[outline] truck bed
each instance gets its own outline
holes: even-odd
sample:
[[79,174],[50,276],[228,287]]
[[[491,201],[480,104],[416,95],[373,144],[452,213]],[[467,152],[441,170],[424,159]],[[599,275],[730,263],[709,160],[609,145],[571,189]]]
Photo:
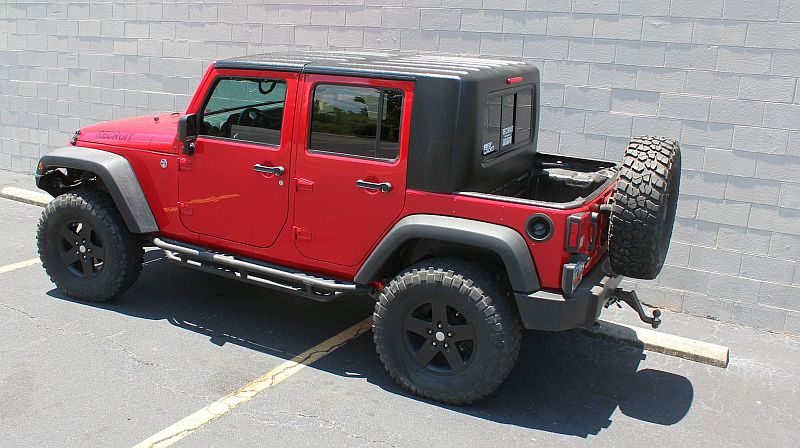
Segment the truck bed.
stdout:
[[479,188],[475,191],[460,192],[462,194],[499,200],[564,209],[578,207],[603,191],[615,180],[618,168],[616,164],[609,162],[538,153],[535,157],[531,168],[498,185]]

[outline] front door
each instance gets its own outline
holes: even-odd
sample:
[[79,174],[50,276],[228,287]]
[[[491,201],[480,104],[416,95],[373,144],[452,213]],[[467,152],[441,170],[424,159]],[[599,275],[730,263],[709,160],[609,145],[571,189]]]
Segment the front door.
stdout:
[[287,220],[290,160],[295,97],[298,75],[258,71],[220,70],[203,105],[197,114],[198,130],[194,155],[184,157],[179,169],[179,208],[181,220],[187,229],[204,236],[260,247],[267,247],[273,244]]
[[295,178],[294,230],[296,247],[300,253],[309,258],[349,266],[359,263],[372,247],[398,218],[404,208],[406,177],[408,130],[413,83],[405,82],[307,74],[302,85],[301,115],[309,122],[298,126]]

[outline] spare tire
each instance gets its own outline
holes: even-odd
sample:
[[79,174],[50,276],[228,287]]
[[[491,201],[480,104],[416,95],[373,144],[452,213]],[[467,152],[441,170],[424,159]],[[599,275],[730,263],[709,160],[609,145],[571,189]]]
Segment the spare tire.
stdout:
[[677,207],[681,168],[680,148],[675,140],[648,136],[635,138],[627,148],[619,174],[619,179],[614,189],[609,228],[609,258],[613,272],[624,276],[639,279],[654,279],[662,269],[667,254]]

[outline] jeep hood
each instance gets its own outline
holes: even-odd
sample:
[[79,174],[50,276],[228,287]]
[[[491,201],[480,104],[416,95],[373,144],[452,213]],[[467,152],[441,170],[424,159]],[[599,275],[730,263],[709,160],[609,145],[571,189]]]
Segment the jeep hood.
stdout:
[[120,147],[171,153],[177,153],[179,147],[177,143],[177,123],[181,114],[177,112],[143,116],[104,122],[88,126],[80,129],[76,144],[79,146],[81,142],[105,144]]

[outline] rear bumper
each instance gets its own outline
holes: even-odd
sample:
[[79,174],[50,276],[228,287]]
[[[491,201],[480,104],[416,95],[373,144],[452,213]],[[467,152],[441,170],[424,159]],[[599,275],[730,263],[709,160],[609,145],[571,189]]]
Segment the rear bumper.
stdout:
[[619,275],[612,274],[606,257],[604,257],[584,278],[572,294],[566,295],[541,291],[537,291],[533,293],[515,293],[515,299],[523,325],[527,329],[554,331],[561,331],[581,327],[591,326],[598,318],[603,308],[616,291],[623,277]]

